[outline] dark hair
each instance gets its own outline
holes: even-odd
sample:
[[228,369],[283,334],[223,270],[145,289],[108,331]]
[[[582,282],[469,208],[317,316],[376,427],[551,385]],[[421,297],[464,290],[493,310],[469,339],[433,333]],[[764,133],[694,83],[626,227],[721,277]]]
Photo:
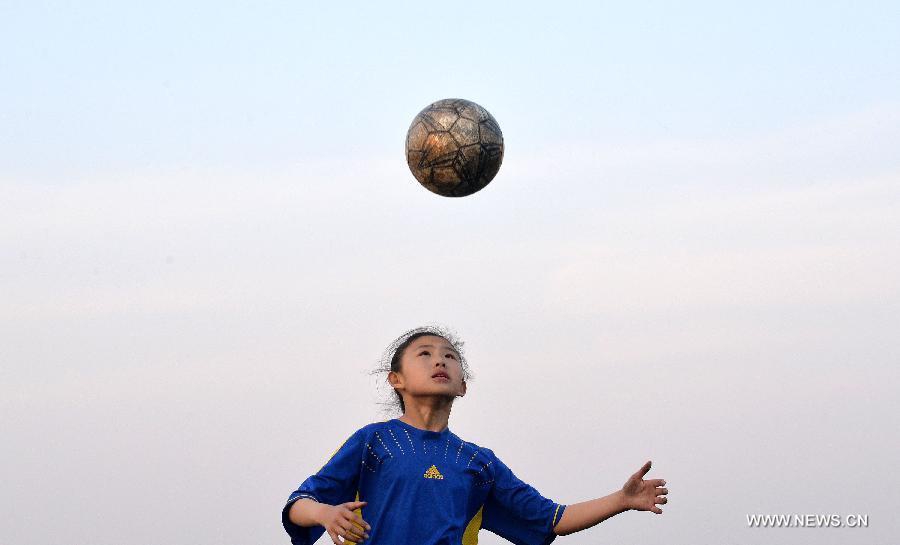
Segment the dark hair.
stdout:
[[[377,368],[373,370],[371,374],[385,374],[384,380],[379,384],[388,384],[387,373],[401,371],[401,365],[402,357],[405,351],[414,340],[424,336],[436,336],[445,339],[459,355],[459,359],[463,375],[463,380],[468,381],[473,378],[463,352],[463,342],[453,333],[448,329],[438,326],[424,326],[409,330],[393,341],[384,352]],[[401,414],[405,412],[405,404],[399,391],[391,387],[389,394],[389,400],[381,403],[389,411],[399,410]]]

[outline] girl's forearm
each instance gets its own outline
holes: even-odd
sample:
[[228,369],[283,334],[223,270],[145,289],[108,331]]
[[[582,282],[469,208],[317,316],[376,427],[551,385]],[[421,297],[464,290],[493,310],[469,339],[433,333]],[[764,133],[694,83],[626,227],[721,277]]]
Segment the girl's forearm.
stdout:
[[301,498],[293,503],[288,513],[290,521],[300,526],[306,527],[315,526],[320,524],[320,510],[322,504],[311,499]]
[[574,504],[567,505],[562,517],[553,530],[556,535],[566,535],[589,528],[615,515],[628,510],[623,499],[622,491],[620,490],[604,497]]

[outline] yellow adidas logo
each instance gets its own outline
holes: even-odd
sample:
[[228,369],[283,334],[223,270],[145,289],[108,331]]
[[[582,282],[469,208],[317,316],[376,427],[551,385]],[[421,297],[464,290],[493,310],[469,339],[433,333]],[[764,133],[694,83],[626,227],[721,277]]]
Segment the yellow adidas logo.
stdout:
[[437,479],[442,479],[444,478],[434,464],[424,473],[424,478]]

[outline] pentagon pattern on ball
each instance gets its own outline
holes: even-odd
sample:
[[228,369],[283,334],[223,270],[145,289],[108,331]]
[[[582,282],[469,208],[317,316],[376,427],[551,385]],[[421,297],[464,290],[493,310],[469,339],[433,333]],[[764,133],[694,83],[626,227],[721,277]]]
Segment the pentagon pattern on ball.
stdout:
[[502,162],[504,149],[502,133],[496,121],[487,110],[475,103],[462,99],[444,99],[427,106],[414,118],[407,133],[406,146],[407,161],[410,169],[419,183],[429,190],[443,196],[458,197],[470,195],[484,188],[496,175]]

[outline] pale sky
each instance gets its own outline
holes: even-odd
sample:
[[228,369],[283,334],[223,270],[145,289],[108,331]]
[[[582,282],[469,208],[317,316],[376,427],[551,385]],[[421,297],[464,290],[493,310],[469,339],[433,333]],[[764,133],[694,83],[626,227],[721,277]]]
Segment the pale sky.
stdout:
[[[900,321],[900,6],[893,2],[715,3],[368,3],[98,3],[0,2],[0,497],[0,543],[22,545],[217,544],[290,543],[279,519],[284,500],[347,436],[366,423],[385,419],[370,371],[386,345],[406,329],[431,321],[449,325],[463,337],[475,378],[453,409],[449,427],[462,438],[493,449],[518,476],[555,501],[570,504],[609,494],[649,458],[672,492],[662,516],[628,512],[556,544],[888,544],[900,531],[895,512]],[[445,199],[420,188],[406,166],[403,145],[409,122],[424,105],[451,96],[477,101],[495,116],[506,139],[505,161],[491,186],[468,198]],[[869,528],[747,528],[749,514],[868,514]],[[482,531],[486,545],[506,542]]]

